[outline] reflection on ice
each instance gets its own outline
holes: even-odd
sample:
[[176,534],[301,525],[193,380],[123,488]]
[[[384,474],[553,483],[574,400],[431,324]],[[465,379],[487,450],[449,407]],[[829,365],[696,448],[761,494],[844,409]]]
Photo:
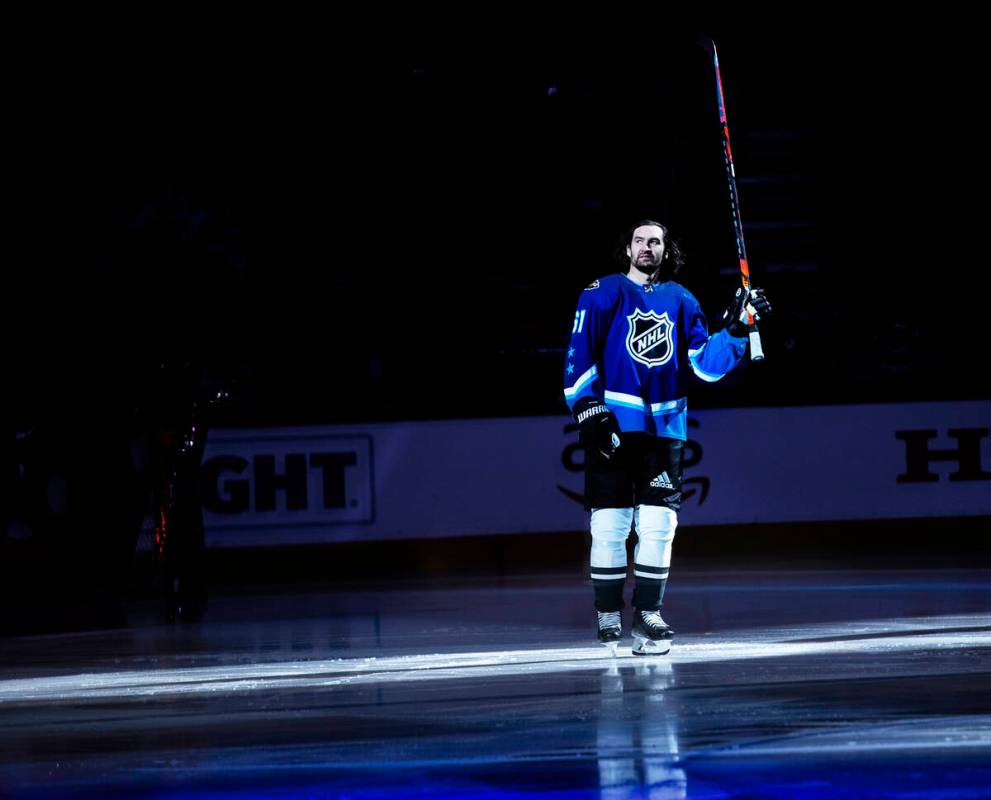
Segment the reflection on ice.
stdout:
[[[238,693],[273,690],[470,679],[597,670],[614,657],[599,645],[588,647],[571,647],[298,661],[161,670],[136,670],[18,679],[0,681],[0,703],[207,694]],[[931,650],[991,647],[991,630],[984,615],[954,615],[945,617],[819,625],[736,632],[732,637],[679,636],[670,655],[653,657],[675,664],[831,655],[907,652],[920,649]],[[619,649],[617,660],[634,659],[628,647]]]

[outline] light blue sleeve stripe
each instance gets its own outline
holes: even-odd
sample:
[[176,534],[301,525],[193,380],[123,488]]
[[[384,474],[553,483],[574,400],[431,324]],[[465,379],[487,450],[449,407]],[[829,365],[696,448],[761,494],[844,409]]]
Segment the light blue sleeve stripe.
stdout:
[[582,391],[598,377],[597,367],[594,365],[583,374],[573,386],[564,390],[564,394],[567,399],[571,399]]
[[632,409],[640,411],[644,411],[644,406],[642,403],[638,404],[611,398],[607,398],[604,403],[608,406],[614,406]]
[[699,368],[694,358],[689,357],[689,361],[695,373],[699,378],[708,382],[714,382],[719,380],[727,373],[715,374],[706,372]]

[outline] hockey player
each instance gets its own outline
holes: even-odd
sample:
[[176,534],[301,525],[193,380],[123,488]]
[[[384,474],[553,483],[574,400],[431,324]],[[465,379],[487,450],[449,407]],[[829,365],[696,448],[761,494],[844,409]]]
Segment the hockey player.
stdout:
[[614,648],[622,635],[623,588],[627,573],[626,541],[632,525],[638,537],[634,553],[633,654],[667,654],[674,634],[660,614],[670,563],[682,487],[682,454],[687,432],[686,396],[692,373],[704,381],[716,381],[742,361],[747,343],[748,319],[767,315],[772,309],[761,289],[739,290],[724,317],[724,328],[710,337],[705,317],[695,297],[673,279],[684,262],[679,248],[662,224],[646,219],[628,230],[618,252],[627,271],[597,279],[581,293],[565,363],[565,398],[580,427],[580,439],[585,448],[585,499],[592,539],[590,561],[599,641]]

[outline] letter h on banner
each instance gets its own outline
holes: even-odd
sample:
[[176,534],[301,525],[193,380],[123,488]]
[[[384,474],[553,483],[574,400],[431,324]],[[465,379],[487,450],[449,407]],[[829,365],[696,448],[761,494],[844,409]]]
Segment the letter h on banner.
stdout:
[[896,431],[895,436],[906,443],[906,471],[897,477],[897,483],[924,482],[939,482],[939,476],[929,471],[929,464],[938,461],[957,462],[958,470],[949,475],[949,481],[974,481],[991,480],[991,473],[982,469],[981,456],[981,440],[991,432],[988,428],[979,428],[967,429],[948,429],[948,435],[958,441],[957,449],[930,449],[928,441],[937,435],[937,430]]

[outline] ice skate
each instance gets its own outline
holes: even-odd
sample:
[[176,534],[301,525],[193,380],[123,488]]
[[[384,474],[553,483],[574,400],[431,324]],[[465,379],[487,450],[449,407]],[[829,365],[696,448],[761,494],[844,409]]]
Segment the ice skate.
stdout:
[[670,651],[674,632],[662,618],[659,611],[653,610],[636,610],[632,631],[634,639],[633,655],[664,655]]
[[598,641],[602,644],[610,649],[614,656],[622,635],[621,611],[604,612],[596,611],[598,634]]

